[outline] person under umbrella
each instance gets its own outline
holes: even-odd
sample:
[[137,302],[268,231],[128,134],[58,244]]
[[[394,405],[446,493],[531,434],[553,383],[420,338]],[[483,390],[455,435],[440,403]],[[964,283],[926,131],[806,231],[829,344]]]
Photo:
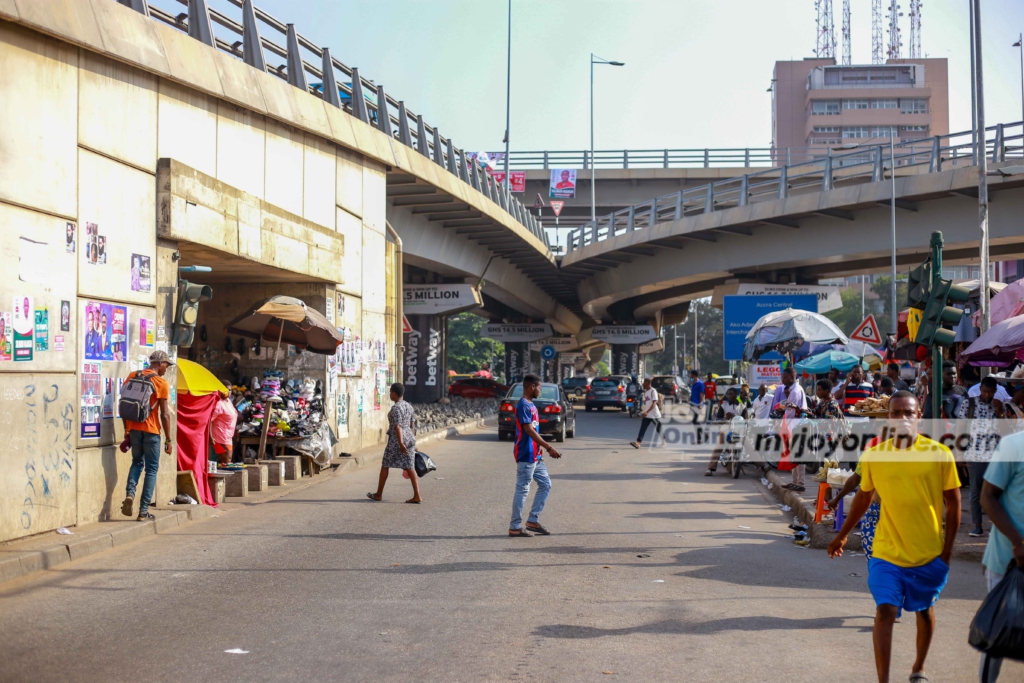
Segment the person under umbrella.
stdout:
[[391,385],[390,397],[394,404],[388,414],[387,442],[385,447],[377,491],[367,493],[367,497],[375,501],[382,501],[383,491],[391,468],[404,470],[411,481],[414,494],[406,503],[418,504],[422,502],[414,461],[416,449],[415,420],[413,407],[404,400],[404,385],[397,382]]

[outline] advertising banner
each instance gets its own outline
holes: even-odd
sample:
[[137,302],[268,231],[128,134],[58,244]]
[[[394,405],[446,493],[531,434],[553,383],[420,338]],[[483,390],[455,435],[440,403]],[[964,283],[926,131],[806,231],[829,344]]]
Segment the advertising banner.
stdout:
[[405,399],[411,403],[427,403],[436,401],[444,396],[445,388],[444,373],[445,363],[442,339],[444,328],[444,320],[438,315],[411,315],[407,317],[413,330],[404,336],[405,353],[404,358],[405,369],[404,382],[406,389]]
[[758,364],[750,366],[748,385],[755,390],[763,384],[776,385],[781,382],[781,364]]
[[746,296],[812,294],[817,297],[817,312],[823,313],[842,308],[842,301],[839,287],[835,286],[807,285],[794,285],[786,284],[782,285],[764,284],[739,284],[736,294]]
[[549,186],[549,198],[556,199],[571,199],[575,197],[576,181],[576,169],[552,169],[551,172]]
[[496,323],[485,324],[481,329],[481,338],[504,342],[531,342],[543,339],[552,335],[553,331],[551,325],[547,323],[514,324]]
[[644,343],[639,346],[639,353],[643,355],[662,351],[665,348],[664,339],[660,337]]
[[18,362],[29,362],[33,360],[34,340],[34,319],[33,296],[15,295],[13,299],[13,361]]
[[521,342],[507,342],[505,345],[505,354],[506,384],[510,385],[521,380],[524,375],[528,372],[529,358],[529,347],[527,343]]
[[610,344],[638,344],[653,340],[658,336],[652,325],[598,325],[593,328],[591,335],[593,339]]
[[[771,312],[788,308],[812,311],[817,311],[817,296],[813,294],[798,294],[794,295],[759,296],[753,295],[724,296],[724,360],[742,360],[746,336],[749,331],[760,318]],[[778,354],[767,354],[761,357],[767,359],[782,359]]]
[[530,345],[530,350],[535,351],[539,351],[545,346],[552,346],[558,352],[564,352],[573,350],[578,348],[578,342],[575,336],[568,336],[566,337],[551,337],[532,342]]
[[453,314],[481,306],[482,300],[477,290],[471,284],[433,284],[429,285],[403,285],[403,308],[406,315],[424,315]]
[[635,344],[613,344],[611,350],[611,372],[615,375],[623,375],[630,376],[638,373],[640,360],[639,345]]
[[[510,171],[509,189],[513,193],[525,193],[526,175],[526,171]],[[492,177],[499,186],[504,183],[505,175],[504,171],[498,171],[496,170],[491,172]]]

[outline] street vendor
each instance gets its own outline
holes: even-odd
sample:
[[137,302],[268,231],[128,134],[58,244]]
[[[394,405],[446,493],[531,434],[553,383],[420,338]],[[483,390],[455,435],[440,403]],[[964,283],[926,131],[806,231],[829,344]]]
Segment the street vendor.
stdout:
[[238,413],[225,392],[219,392],[219,398],[211,417],[211,433],[214,445],[214,450],[218,462],[224,464],[232,462],[233,440],[236,428]]
[[844,413],[849,414],[850,410],[860,401],[872,397],[875,392],[872,384],[865,380],[863,370],[859,364],[852,367],[848,373],[846,381],[834,395],[841,404]]

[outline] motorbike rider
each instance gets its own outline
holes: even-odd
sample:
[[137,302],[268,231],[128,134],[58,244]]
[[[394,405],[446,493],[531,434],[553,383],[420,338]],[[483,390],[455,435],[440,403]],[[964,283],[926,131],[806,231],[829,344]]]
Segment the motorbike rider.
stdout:
[[638,410],[638,399],[640,392],[640,385],[636,374],[632,374],[630,378],[626,390],[627,401],[629,404],[631,413]]

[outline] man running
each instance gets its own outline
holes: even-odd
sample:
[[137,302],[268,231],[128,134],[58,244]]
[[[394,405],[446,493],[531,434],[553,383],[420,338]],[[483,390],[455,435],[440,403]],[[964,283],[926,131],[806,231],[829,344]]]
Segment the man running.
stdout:
[[705,392],[705,384],[700,380],[700,376],[697,370],[690,370],[691,388],[691,393],[689,405],[693,416],[692,423],[696,430],[697,442],[701,443],[702,431],[698,425],[698,421],[701,415],[704,402]]
[[[516,407],[516,424],[514,452],[517,463],[517,474],[515,492],[513,500],[511,524],[508,532],[510,537],[529,537],[534,534],[551,535],[539,522],[539,518],[550,492],[551,484],[540,450],[546,450],[552,458],[560,458],[561,454],[541,437],[538,431],[539,423],[539,414],[533,400],[540,396],[541,380],[536,374],[527,374],[523,380],[523,394]],[[525,530],[522,523],[522,516],[531,480],[536,480],[538,487]]]
[[[868,563],[868,585],[876,604],[873,638],[877,676],[880,683],[889,682],[893,625],[903,609],[917,613],[917,653],[910,678],[911,683],[927,683],[923,669],[935,628],[934,605],[947,581],[951,554],[961,516],[960,483],[952,454],[947,447],[917,434],[921,411],[916,396],[910,392],[900,390],[889,401],[888,425],[895,437],[865,451],[860,460],[861,483],[840,533],[827,547],[831,558],[842,556],[848,536],[868,509],[876,490],[881,498],[881,513],[873,541],[872,556]],[[954,531],[943,536],[943,507],[945,528]]]
[[641,415],[642,418],[637,439],[629,444],[638,450],[648,427],[653,422],[658,437],[662,435],[661,414],[659,407],[659,394],[652,386],[652,379],[646,378],[643,383],[644,392],[642,396],[643,400],[643,411]]

